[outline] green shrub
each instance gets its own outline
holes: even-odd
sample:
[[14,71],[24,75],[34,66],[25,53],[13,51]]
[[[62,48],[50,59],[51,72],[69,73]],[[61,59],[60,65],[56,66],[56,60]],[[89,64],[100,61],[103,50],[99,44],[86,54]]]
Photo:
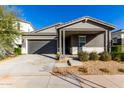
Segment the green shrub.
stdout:
[[121,60],[120,56],[115,56],[113,60],[116,61],[121,61]]
[[112,53],[114,52],[119,53],[121,53],[122,47],[122,45],[113,45],[111,49]]
[[89,56],[90,56],[90,60],[98,60],[99,59],[99,55],[95,52],[91,52]]
[[99,70],[105,73],[109,73],[110,71],[106,68],[100,68]]
[[119,68],[118,71],[124,73],[124,69],[123,68]]
[[17,48],[15,48],[14,51],[15,55],[21,55],[21,48],[19,47]]
[[78,57],[80,61],[88,61],[89,59],[89,54],[86,52],[81,51],[81,52],[78,53]]
[[104,52],[100,54],[100,60],[105,61],[110,61],[111,59],[111,54],[108,53],[108,52]]
[[115,53],[117,52],[111,54],[112,56],[112,60],[117,61],[121,61],[121,53]]
[[121,61],[124,61],[124,53],[121,53]]
[[5,55],[4,56],[1,52],[0,54],[0,60],[4,59]]
[[112,60],[119,61],[124,61],[124,53],[118,53],[114,52],[116,53],[112,53]]
[[7,55],[6,56],[6,51],[1,49],[0,50],[0,60],[4,59]]

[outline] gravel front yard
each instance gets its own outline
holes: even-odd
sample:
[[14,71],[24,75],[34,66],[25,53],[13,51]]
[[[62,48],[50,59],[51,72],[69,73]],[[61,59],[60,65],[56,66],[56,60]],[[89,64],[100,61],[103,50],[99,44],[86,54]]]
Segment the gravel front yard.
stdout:
[[[88,68],[88,74],[92,74],[96,75],[99,74],[97,75],[101,74],[99,75],[104,74],[124,74],[124,72],[119,72],[118,69],[122,68],[120,69],[124,69],[124,63],[120,62],[121,63],[114,61],[105,62],[101,61],[97,61],[95,62],[91,61],[89,62],[85,62],[84,61],[83,66]],[[108,69],[109,73],[106,73],[99,70],[101,69],[104,68]]]
[[110,61],[106,62],[100,61],[89,61],[87,62],[82,62],[82,65],[80,66],[64,67],[54,68],[53,71],[54,73],[67,74],[67,72],[75,74],[84,75],[119,75],[124,74],[124,63],[122,62]]

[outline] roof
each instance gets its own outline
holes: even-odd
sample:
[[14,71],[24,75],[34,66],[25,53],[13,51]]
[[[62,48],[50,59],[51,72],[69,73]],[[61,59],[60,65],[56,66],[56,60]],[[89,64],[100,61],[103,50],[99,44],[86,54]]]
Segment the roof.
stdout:
[[25,20],[21,19],[18,19],[16,20],[22,22],[26,23],[31,24],[31,23]]
[[49,32],[45,33],[47,32],[43,33],[37,33],[33,32],[35,33],[27,32],[23,32],[23,34],[22,32],[23,36],[56,36],[58,34],[54,33],[49,33],[51,32],[47,33]]
[[107,27],[111,29],[112,30],[116,28],[117,27],[113,25],[105,22],[101,20],[98,20],[98,19],[87,16],[83,17],[82,17],[68,22],[57,27],[57,29],[58,29],[71,25],[84,20],[85,21],[87,22],[89,20],[102,25]]
[[63,24],[64,23],[57,23],[52,25],[51,25],[43,28],[39,30],[35,31],[36,33],[42,31],[53,27],[57,27]]
[[111,33],[113,33],[124,32],[124,29],[121,29],[117,30]]

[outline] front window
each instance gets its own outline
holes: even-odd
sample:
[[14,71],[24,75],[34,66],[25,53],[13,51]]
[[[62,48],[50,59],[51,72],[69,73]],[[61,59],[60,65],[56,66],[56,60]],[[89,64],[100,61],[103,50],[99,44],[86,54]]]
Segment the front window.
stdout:
[[79,36],[79,50],[82,50],[82,48],[86,43],[86,36]]

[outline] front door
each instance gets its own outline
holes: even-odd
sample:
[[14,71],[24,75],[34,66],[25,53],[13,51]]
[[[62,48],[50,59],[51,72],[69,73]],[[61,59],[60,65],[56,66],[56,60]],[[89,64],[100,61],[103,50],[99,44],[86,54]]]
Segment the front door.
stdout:
[[85,46],[86,42],[86,36],[79,36],[79,45],[78,49],[79,51],[83,51],[83,47]]

